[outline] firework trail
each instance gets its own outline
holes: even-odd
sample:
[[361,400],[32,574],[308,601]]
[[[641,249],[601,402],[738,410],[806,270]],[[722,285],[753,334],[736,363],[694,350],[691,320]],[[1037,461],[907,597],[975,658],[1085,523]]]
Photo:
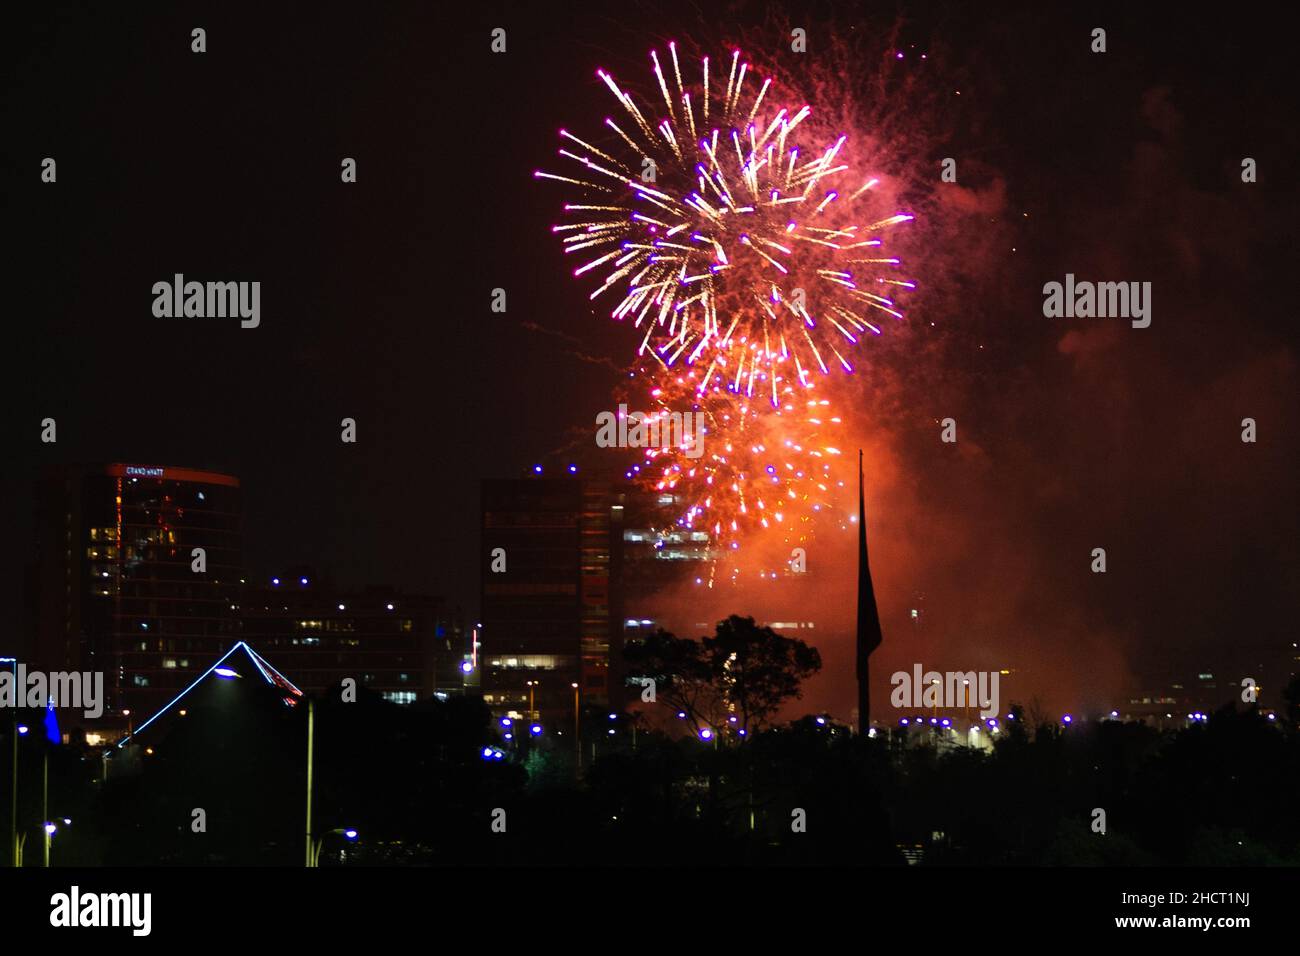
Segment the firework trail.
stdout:
[[[871,190],[878,180],[854,174],[847,159],[846,137],[811,148],[801,140],[811,107],[777,108],[768,95],[772,80],[752,78],[739,50],[719,69],[703,58],[696,80],[684,80],[675,44],[669,44],[671,73],[667,76],[656,51],[650,55],[663,104],[641,106],[603,70],[597,72],[624,109],[619,120],[606,119],[606,150],[561,129],[561,155],[579,166],[577,175],[534,174],[572,187],[582,198],[563,207],[574,221],[553,227],[568,252],[586,260],[573,271],[578,277],[599,270],[603,279],[590,298],[611,292],[618,298],[611,317],[631,321],[640,336],[639,355],[651,350],[664,366],[698,370],[697,390],[711,394],[716,387],[749,398],[760,396],[780,410],[791,385],[806,387],[836,366],[853,371],[846,353],[865,336],[881,334],[882,319],[902,319],[894,294],[915,284],[898,276],[899,261],[884,252],[882,234],[913,217],[900,213],[881,218]],[[655,123],[654,110],[668,113]]]

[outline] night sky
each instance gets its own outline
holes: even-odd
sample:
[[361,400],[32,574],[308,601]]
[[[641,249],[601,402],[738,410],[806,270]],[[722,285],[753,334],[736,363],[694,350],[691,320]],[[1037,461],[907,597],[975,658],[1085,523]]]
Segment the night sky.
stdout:
[[[925,592],[928,666],[1015,664],[1033,675],[1025,686],[1063,704],[1099,703],[1126,682],[1268,654],[1292,640],[1298,598],[1294,266],[1297,165],[1291,36],[1265,15],[1099,7],[1087,13],[959,2],[935,5],[591,4],[474,4],[452,16],[449,7],[229,10],[227,3],[134,11],[87,5],[8,20],[3,58],[3,209],[13,247],[6,272],[5,376],[20,387],[5,419],[3,623],[18,627],[23,565],[31,559],[33,482],[43,463],[103,460],[213,468],[242,478],[249,572],[310,563],[348,585],[391,584],[477,608],[479,481],[593,456],[590,423],[610,398],[636,342],[590,303],[549,231],[564,195],[531,178],[553,160],[559,127],[594,131],[612,108],[597,67],[635,84],[649,82],[648,49],[674,39],[723,52],[738,44],[843,117],[916,221],[903,250],[921,285],[902,325],[869,346],[851,390],[854,437],[867,451],[873,561],[884,626],[883,671],[919,659],[898,641],[915,591]],[[155,319],[150,286],[179,272],[192,279],[262,281],[262,327],[243,331],[233,319]],[[1140,331],[1117,319],[1045,319],[1041,286],[1070,272],[1082,279],[1153,282],[1153,325]],[[841,535],[810,554],[810,571],[851,618],[850,542]],[[850,694],[846,633],[822,647],[829,666],[809,697],[838,707]],[[765,596],[731,591],[716,610],[762,614]],[[809,53],[789,53],[790,27],[808,29]],[[958,444],[939,443],[939,419],[958,420]],[[58,445],[39,443],[40,419],[58,420]],[[1107,548],[1108,574],[1089,574],[1089,551]],[[341,158],[357,158],[358,184],[339,183]],[[941,158],[957,159],[958,183],[938,183]],[[339,442],[342,417],[358,419],[358,444]],[[489,31],[507,28],[508,53],[491,54]],[[58,160],[58,184],[39,182],[43,157]],[[1258,443],[1240,442],[1241,418],[1258,420]],[[1108,53],[1088,51],[1095,26],[1107,28]],[[189,52],[194,26],[206,28],[208,53]],[[1242,157],[1258,161],[1258,183],[1241,183]],[[493,287],[509,294],[504,316],[488,310]]]

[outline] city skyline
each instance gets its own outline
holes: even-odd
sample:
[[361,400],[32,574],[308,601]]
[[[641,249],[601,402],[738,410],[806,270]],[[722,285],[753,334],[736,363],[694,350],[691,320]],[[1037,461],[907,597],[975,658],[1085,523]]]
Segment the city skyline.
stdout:
[[[442,664],[432,664],[432,643],[404,664],[400,649],[376,629],[364,625],[355,633],[363,642],[358,653],[349,652],[348,662],[333,665],[331,681],[310,677],[317,666],[292,654],[281,664],[312,689],[324,688],[343,676],[353,676],[390,699],[410,704],[444,685],[453,693],[466,693],[468,684],[458,669],[462,662],[474,661],[477,692],[480,669],[486,676],[484,690],[489,705],[498,713],[527,714],[531,709],[496,699],[496,675],[504,658],[545,652],[580,653],[568,644],[582,634],[591,611],[583,610],[585,583],[573,592],[577,605],[559,612],[552,625],[559,628],[550,645],[532,645],[507,617],[498,623],[495,612],[472,614],[448,605],[442,598],[415,597],[374,581],[365,588],[339,587],[328,573],[303,563],[281,563],[276,571],[253,579],[237,557],[221,560],[219,550],[213,553],[215,579],[208,572],[198,576],[205,581],[219,581],[224,566],[228,594],[218,602],[224,623],[206,644],[194,644],[190,638],[174,641],[175,634],[188,634],[185,615],[175,619],[183,623],[174,626],[155,614],[127,621],[119,605],[113,615],[113,627],[106,629],[93,623],[92,605],[69,612],[79,628],[80,650],[40,650],[50,638],[39,637],[30,658],[52,670],[93,666],[96,646],[120,663],[106,670],[115,680],[112,696],[121,708],[122,693],[135,683],[131,707],[148,713],[196,675],[213,651],[227,649],[235,639],[249,640],[269,654],[282,654],[304,636],[319,643],[339,640],[324,633],[345,626],[350,636],[357,626],[357,611],[372,606],[381,619],[435,613]],[[543,512],[533,512],[542,501],[569,502],[554,514],[590,512],[591,531],[599,531],[595,551],[574,550],[568,572],[574,582],[585,582],[591,572],[585,565],[599,557],[605,568],[598,594],[600,642],[592,660],[602,676],[590,688],[595,700],[619,705],[635,700],[636,690],[626,686],[627,671],[621,660],[624,645],[662,627],[686,637],[708,632],[717,621],[732,613],[752,614],[781,633],[802,638],[821,651],[829,666],[810,681],[803,698],[788,711],[791,716],[813,709],[851,724],[858,714],[850,679],[853,669],[852,658],[846,655],[845,629],[852,626],[852,609],[848,594],[837,605],[823,601],[817,611],[807,612],[809,597],[820,593],[821,583],[817,568],[792,570],[788,565],[761,573],[772,577],[753,607],[736,606],[732,594],[744,591],[722,580],[714,593],[705,578],[716,568],[715,551],[706,533],[693,536],[660,531],[673,510],[654,494],[609,480],[591,479],[574,466],[553,469],[560,475],[548,476],[546,466],[534,465],[521,478],[485,483],[486,493],[479,576],[487,595],[497,582],[509,579],[510,594],[521,588],[520,563],[528,567],[528,537],[518,538],[504,550],[514,555],[514,574],[497,576],[494,547],[509,543],[493,526],[491,496],[508,495],[502,502],[518,497],[523,530],[532,527]],[[1078,717],[1120,715],[1153,719],[1160,725],[1180,723],[1189,707],[1205,713],[1236,697],[1246,678],[1263,688],[1262,702],[1276,706],[1296,658],[1294,644],[1283,641],[1271,646],[1238,646],[1226,652],[1167,662],[1162,668],[1115,685],[1094,685],[1089,695],[1061,697],[1043,693],[1044,685],[1025,660],[1015,656],[997,657],[973,654],[943,659],[934,653],[931,612],[908,606],[903,613],[892,598],[893,613],[885,622],[897,638],[886,643],[876,677],[870,683],[878,701],[871,715],[878,726],[911,716],[909,708],[887,707],[881,702],[890,698],[887,676],[921,667],[939,666],[941,670],[980,670],[1014,676],[1007,699],[1032,706],[1043,715],[1073,713]],[[73,475],[82,483],[87,475],[129,486],[189,489],[181,494],[201,509],[210,506],[200,488],[219,494],[221,484],[239,488],[239,478],[171,466],[117,463],[105,466],[77,466],[69,470],[51,469],[38,487],[44,489],[41,507],[58,519],[58,528],[63,528],[62,505],[50,500],[51,490],[65,481],[56,474]],[[75,577],[93,602],[101,577],[107,578],[104,594],[119,593],[124,572],[121,561],[99,554],[112,529],[99,529],[88,504],[86,517],[79,516],[83,505],[77,504],[77,535],[89,554]],[[556,657],[539,664],[527,656],[521,658],[530,687],[545,681],[551,699],[559,686],[558,705],[553,702],[547,708],[565,708],[570,678]],[[50,601],[56,590],[53,579],[62,581],[67,572],[58,564],[40,571],[43,584],[32,596],[32,610],[48,629],[64,631]],[[197,544],[210,545],[206,533],[188,534],[183,523],[178,525],[180,538],[171,540],[171,563],[183,579],[189,579],[189,548]],[[151,649],[155,640],[166,641],[169,653],[139,654],[146,646],[135,647],[136,638],[144,638]],[[60,533],[53,525],[44,530],[46,560],[62,551],[49,543]],[[553,539],[538,569],[554,564],[556,543]],[[914,592],[904,604],[924,605],[924,596]],[[279,608],[258,608],[260,603],[285,603],[282,623]],[[141,551],[131,562],[162,561]],[[422,624],[416,630],[432,639],[435,626]],[[322,630],[317,638],[299,630],[311,624]],[[562,564],[544,572],[553,581]],[[173,686],[170,691],[158,680],[166,675]],[[394,617],[394,598],[402,605],[401,613]],[[514,695],[529,694],[521,682]],[[384,656],[396,652],[400,656],[387,660]],[[297,665],[309,667],[308,672],[297,671]],[[121,668],[120,660],[136,662]],[[542,590],[552,592],[555,586],[547,584]],[[224,616],[226,602],[231,613]]]
[[[6,925],[88,940],[246,936],[401,946],[460,923],[483,927],[481,946],[556,941],[571,927],[623,940],[685,906],[701,912],[689,941],[735,949],[744,930],[803,932],[803,897],[821,923],[1008,946],[1162,928],[1285,934],[1289,877],[1300,861],[1300,494],[1300,350],[1290,306],[1300,161],[1290,23],[1266,10],[1194,11],[1158,4],[876,0],[624,0],[608,3],[107,5],[53,1],[11,11],[0,88],[8,258],[2,376],[16,386],[0,438],[0,823]],[[778,918],[753,903],[797,871]]]
[[[398,13],[382,14],[358,35],[324,12],[322,43],[362,45],[386,65],[330,76],[354,92],[331,107],[296,107],[310,72],[269,51],[293,45],[294,20],[271,12],[237,54],[201,60],[167,37],[190,32],[179,12],[148,21],[133,41],[157,49],[178,82],[151,85],[141,56],[123,73],[96,62],[109,48],[88,42],[74,67],[71,39],[119,29],[92,18],[68,20],[46,63],[28,54],[8,95],[17,138],[65,153],[59,185],[17,195],[16,216],[29,225],[28,298],[10,353],[22,394],[11,418],[5,500],[4,625],[19,628],[32,483],[45,465],[85,461],[164,462],[239,474],[245,484],[247,566],[264,575],[286,560],[330,568],[341,583],[440,593],[473,615],[478,593],[479,482],[577,462],[585,474],[627,466],[632,455],[595,446],[596,415],[614,408],[629,337],[592,302],[551,238],[560,199],[531,176],[552,163],[557,127],[598,122],[611,104],[597,68],[654,90],[641,31],[596,16],[554,36],[545,12],[514,12],[519,41],[504,59],[459,39],[434,60],[385,46]],[[662,28],[710,47],[735,41],[785,74],[805,63],[814,82],[844,54],[864,115],[845,120],[882,131],[862,144],[918,218],[895,237],[918,279],[903,322],[862,348],[843,448],[864,448],[880,610],[892,632],[925,592],[932,657],[1012,658],[1060,691],[1081,675],[1109,690],[1178,664],[1194,671],[1224,648],[1279,643],[1296,597],[1296,509],[1287,506],[1296,469],[1295,355],[1283,310],[1284,245],[1271,242],[1295,188],[1293,134],[1276,109],[1279,61],[1229,46],[1203,27],[1170,45],[1156,13],[1127,10],[1109,23],[1125,48],[1092,54],[1085,19],[1012,7],[996,22],[951,6],[932,17],[909,11],[873,37],[819,8],[808,12],[813,51],[799,62],[763,5],[740,4],[731,27],[710,26],[690,6],[663,8]],[[261,324],[153,316],[151,285],[178,272],[198,280],[245,278],[262,281]],[[1042,287],[1065,277],[1152,281],[1152,323],[1044,317]],[[193,101],[209,103],[220,151],[181,142],[168,162],[135,156],[157,116],[183,115]],[[194,191],[195,226],[158,245],[152,218],[119,214]],[[845,534],[821,534],[808,559],[834,595],[853,587]],[[448,129],[474,145],[481,191],[443,187]],[[459,224],[475,265],[452,279],[440,248],[449,224]],[[696,620],[766,611],[753,587]],[[270,105],[299,116],[293,134],[238,90],[278,90]],[[361,105],[379,99],[396,115],[441,114],[442,124],[395,126]],[[116,235],[116,243],[65,246],[61,230],[75,217],[85,235]],[[849,666],[850,621],[828,652],[828,675]],[[103,201],[82,202],[90,169],[112,188]],[[99,96],[78,97],[87,70],[106,76]],[[338,184],[342,156],[359,159],[357,183]],[[491,33],[487,13],[463,22],[466,37]],[[1088,571],[1095,547],[1109,554],[1105,577]],[[1259,182],[1241,182],[1242,156],[1259,163]],[[947,155],[960,160],[955,184],[938,178]],[[44,418],[58,422],[58,444],[39,442]],[[343,418],[357,422],[357,444],[338,441]],[[852,688],[835,685],[823,693],[837,708]],[[492,312],[492,289],[506,289],[507,312]],[[1255,444],[1240,441],[1244,418],[1258,423]],[[548,76],[521,97],[520,77]],[[940,441],[951,417],[957,442]]]

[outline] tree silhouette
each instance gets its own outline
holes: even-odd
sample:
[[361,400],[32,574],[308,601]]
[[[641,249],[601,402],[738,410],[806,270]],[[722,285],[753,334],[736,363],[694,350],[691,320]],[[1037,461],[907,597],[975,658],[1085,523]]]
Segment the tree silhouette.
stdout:
[[713,731],[729,726],[743,737],[764,726],[786,701],[800,697],[802,681],[821,669],[820,653],[800,640],[781,636],[770,628],[757,626],[754,619],[733,615],[718,623],[714,636],[693,640],[659,630],[644,640],[629,643],[624,652],[631,673],[656,680],[656,697],[683,714],[697,735],[707,728]]

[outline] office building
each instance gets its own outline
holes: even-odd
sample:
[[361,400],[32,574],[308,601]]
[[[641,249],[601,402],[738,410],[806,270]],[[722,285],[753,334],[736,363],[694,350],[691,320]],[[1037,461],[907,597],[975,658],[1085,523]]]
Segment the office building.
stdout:
[[105,721],[121,721],[123,711],[154,712],[188,685],[238,638],[237,606],[242,553],[240,488],[238,479],[225,474],[171,466],[117,463],[59,468],[42,476],[37,488],[37,635],[35,659],[46,671],[103,671],[107,698]]

